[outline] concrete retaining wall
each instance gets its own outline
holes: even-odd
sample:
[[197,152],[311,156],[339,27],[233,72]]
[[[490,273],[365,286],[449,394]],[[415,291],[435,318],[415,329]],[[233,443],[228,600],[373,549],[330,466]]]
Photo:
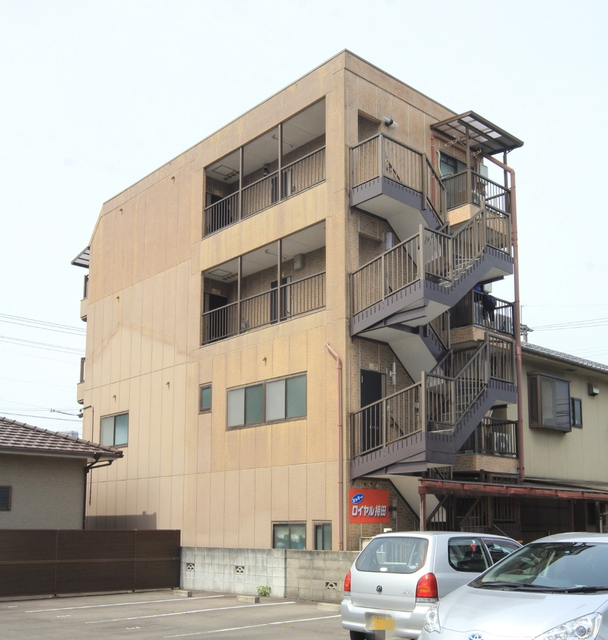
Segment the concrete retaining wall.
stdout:
[[342,598],[343,580],[358,552],[288,550],[270,549],[242,549],[182,547],[181,570],[181,588],[189,590],[200,590],[248,595],[257,595],[259,586],[271,587],[271,596],[339,603]]

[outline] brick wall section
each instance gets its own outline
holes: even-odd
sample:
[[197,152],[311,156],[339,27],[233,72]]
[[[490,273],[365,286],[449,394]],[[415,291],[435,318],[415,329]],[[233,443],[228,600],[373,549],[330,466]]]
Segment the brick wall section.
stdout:
[[461,454],[456,457],[454,472],[475,471],[480,470],[497,473],[506,473],[510,474],[517,473],[518,467],[518,462],[516,458],[475,454]]

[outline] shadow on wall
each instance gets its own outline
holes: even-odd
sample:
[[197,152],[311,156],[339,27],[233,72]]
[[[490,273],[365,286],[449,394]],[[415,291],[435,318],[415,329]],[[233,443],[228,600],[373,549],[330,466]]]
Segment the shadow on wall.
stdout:
[[130,529],[153,530],[157,529],[157,513],[148,513],[144,511],[140,514],[133,514],[109,516],[86,516],[85,528],[98,530],[107,529]]

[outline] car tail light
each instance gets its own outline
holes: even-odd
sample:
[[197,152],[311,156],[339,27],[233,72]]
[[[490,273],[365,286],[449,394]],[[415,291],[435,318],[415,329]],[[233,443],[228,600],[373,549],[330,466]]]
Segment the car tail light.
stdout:
[[438,600],[438,591],[436,578],[433,573],[427,573],[419,579],[416,588],[416,599],[419,601],[430,602],[434,602]]
[[344,592],[350,592],[351,590],[351,571],[349,570],[346,575],[344,581]]

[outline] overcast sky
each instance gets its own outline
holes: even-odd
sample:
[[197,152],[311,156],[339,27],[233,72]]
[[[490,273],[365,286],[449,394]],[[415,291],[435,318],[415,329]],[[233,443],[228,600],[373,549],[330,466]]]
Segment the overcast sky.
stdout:
[[[346,48],[456,112],[473,110],[524,141],[525,145],[508,156],[517,173],[521,288],[523,322],[534,329],[529,342],[608,364],[608,340],[606,171],[608,44],[608,1],[604,0],[482,0],[234,0],[227,2],[200,0],[99,0],[95,2],[50,0],[0,0],[0,210],[2,214],[2,279],[0,313],[0,414],[52,430],[79,430],[77,414],[76,392],[85,326],[78,317],[85,270],[69,264],[88,243],[103,202]],[[495,293],[512,301],[512,281]],[[566,324],[566,329],[542,328]]]

